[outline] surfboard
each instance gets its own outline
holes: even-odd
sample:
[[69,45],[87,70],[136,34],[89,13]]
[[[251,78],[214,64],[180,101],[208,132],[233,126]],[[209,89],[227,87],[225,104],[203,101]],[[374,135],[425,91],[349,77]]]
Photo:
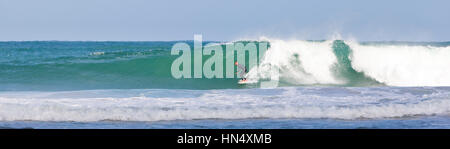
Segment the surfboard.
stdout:
[[239,79],[238,84],[248,84],[249,83],[248,80],[240,80]]

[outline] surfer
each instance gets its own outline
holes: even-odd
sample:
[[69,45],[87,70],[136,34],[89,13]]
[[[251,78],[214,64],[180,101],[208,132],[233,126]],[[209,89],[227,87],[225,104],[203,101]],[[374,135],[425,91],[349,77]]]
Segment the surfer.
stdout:
[[[240,75],[241,79],[241,81],[246,81],[246,78],[244,77],[247,72],[247,68],[246,67],[241,65],[236,61],[235,63],[236,67],[237,65],[238,67],[241,71]],[[236,73],[237,75],[237,72]]]

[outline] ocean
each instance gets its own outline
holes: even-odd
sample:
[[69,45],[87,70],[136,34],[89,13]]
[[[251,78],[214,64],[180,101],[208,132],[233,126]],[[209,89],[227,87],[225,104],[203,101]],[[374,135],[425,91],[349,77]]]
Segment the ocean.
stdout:
[[[340,40],[322,40],[318,41],[265,39],[256,41],[242,41],[226,42],[206,41],[202,44],[215,44],[225,47],[233,43],[256,44],[268,43],[269,47],[264,53],[259,53],[258,65],[249,68],[247,78],[255,84],[237,84],[239,78],[174,78],[171,72],[171,65],[180,55],[171,55],[171,49],[176,43],[183,42],[193,47],[194,41],[107,42],[81,41],[18,41],[0,42],[0,128],[72,128],[76,129],[93,128],[199,128],[203,129],[212,128],[285,128],[289,129],[334,128],[399,128],[403,129],[416,128],[450,128],[450,42],[395,42],[391,41],[363,42]],[[279,68],[278,86],[274,88],[260,88],[260,81],[271,72],[263,70],[267,64]],[[201,59],[205,62],[209,57],[205,56]]]

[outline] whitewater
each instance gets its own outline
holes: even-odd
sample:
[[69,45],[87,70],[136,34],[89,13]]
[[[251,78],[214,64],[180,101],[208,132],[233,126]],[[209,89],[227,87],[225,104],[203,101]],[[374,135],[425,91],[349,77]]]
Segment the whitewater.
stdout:
[[353,41],[334,40],[318,42],[298,40],[290,40],[264,39],[269,41],[271,45],[259,66],[250,71],[248,77],[260,79],[272,75],[263,73],[268,72],[257,70],[269,66],[274,66],[281,69],[281,76],[283,81],[293,84],[305,85],[318,84],[325,84],[352,85],[351,82],[366,83],[374,82],[388,86],[450,86],[449,68],[450,64],[450,46],[415,45],[401,44],[394,45],[384,44],[363,44]]
[[268,89],[216,90],[205,91],[199,90],[104,90],[78,91],[52,92],[12,92],[0,94],[0,120],[5,121],[21,120],[26,121],[108,121],[151,121],[174,120],[217,119],[291,118],[325,118],[348,119],[378,118],[401,117],[442,114],[447,114],[450,110],[450,88],[346,88],[312,87],[301,88],[285,87],[286,88]]
[[[235,128],[427,128],[449,128],[450,100],[450,42],[359,42],[351,40],[327,40],[317,41],[264,38],[255,41],[209,42],[224,46],[238,42],[269,43],[269,47],[262,56],[255,67],[250,68],[246,78],[258,83],[245,85],[237,85],[238,78],[188,79],[176,79],[171,76],[170,65],[178,57],[170,54],[171,47],[179,41],[161,42],[74,42],[56,41],[0,42],[0,127],[13,128],[27,127],[38,128]],[[279,87],[266,89],[258,87],[260,81],[270,79],[273,72],[267,70],[274,67],[279,69]],[[185,41],[192,47],[193,41]]]

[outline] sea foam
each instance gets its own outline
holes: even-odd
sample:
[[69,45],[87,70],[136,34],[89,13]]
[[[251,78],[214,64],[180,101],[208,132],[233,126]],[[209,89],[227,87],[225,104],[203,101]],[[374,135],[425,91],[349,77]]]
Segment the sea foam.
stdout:
[[420,115],[449,114],[450,108],[449,88],[403,88],[393,87],[359,88],[313,87],[300,88],[295,87],[287,87],[272,89],[243,89],[209,90],[102,90],[80,91],[42,92],[6,92],[0,93],[0,120],[5,121],[25,120],[38,121],[132,121],[190,120],[197,119],[240,119],[263,118],[324,118],[347,119],[374,118],[386,118],[412,116]]
[[[283,40],[266,38],[270,43],[270,47],[265,53],[258,66],[251,69],[247,77],[253,80],[266,79],[270,77],[274,73],[269,73],[268,66],[279,68],[279,80],[288,84],[301,85],[321,84],[326,85],[334,84],[337,85],[352,86],[351,82],[358,82],[352,84],[374,84],[356,81],[373,81],[389,86],[450,86],[450,60],[450,46],[413,45],[403,44],[385,44],[381,45],[373,44],[363,44],[353,41],[341,41],[337,40],[317,41],[291,40]],[[367,79],[355,80],[357,75],[361,75]],[[350,69],[352,73],[342,73],[344,70],[339,69]],[[338,67],[348,65],[342,63],[349,63],[348,67]],[[338,53],[343,53],[341,57],[338,57]]]

